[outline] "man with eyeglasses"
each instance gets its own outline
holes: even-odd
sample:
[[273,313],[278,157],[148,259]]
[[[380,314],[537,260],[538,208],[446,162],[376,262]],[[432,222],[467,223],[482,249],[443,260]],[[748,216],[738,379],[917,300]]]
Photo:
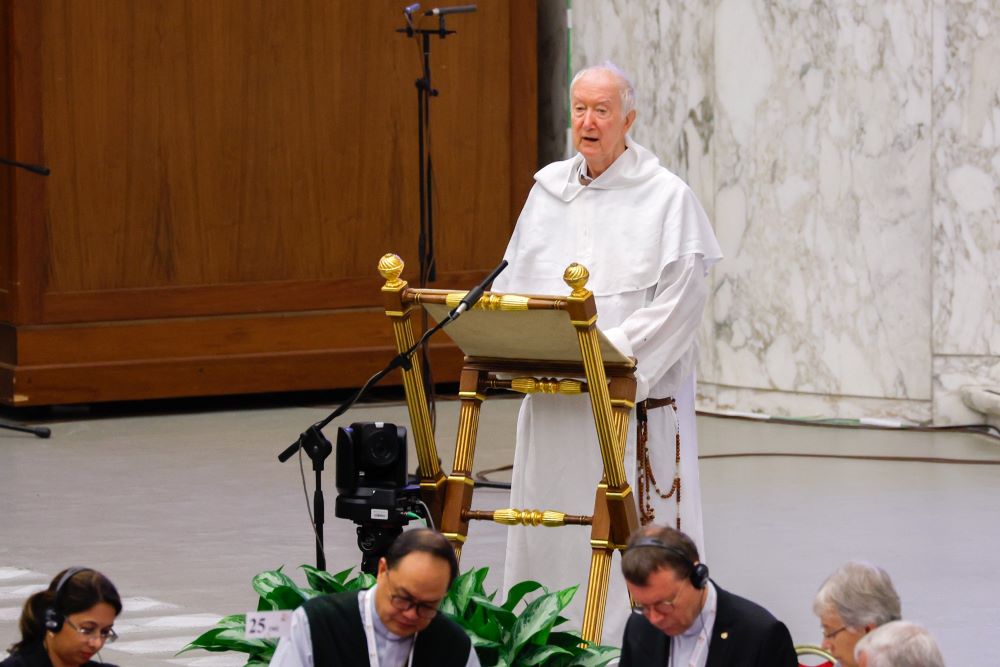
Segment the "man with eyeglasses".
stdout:
[[450,544],[440,533],[427,529],[405,531],[395,540],[379,563],[376,586],[366,591],[327,595],[309,600],[293,613],[289,637],[281,639],[270,663],[271,667],[303,667],[339,665],[382,667],[452,667],[480,666],[468,635],[454,622],[437,611],[458,571],[457,559]]
[[700,562],[697,548],[687,535],[672,528],[651,524],[638,530],[630,539],[622,560],[622,569],[634,606],[624,633],[620,667],[638,666],[701,667],[797,667],[798,662],[788,628],[760,605],[721,589],[710,579],[707,566]]

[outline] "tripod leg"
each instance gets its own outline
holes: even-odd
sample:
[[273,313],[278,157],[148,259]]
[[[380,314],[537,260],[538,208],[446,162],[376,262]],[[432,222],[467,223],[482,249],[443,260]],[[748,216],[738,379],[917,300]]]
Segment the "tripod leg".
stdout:
[[46,427],[37,427],[0,421],[0,428],[25,433],[32,434],[40,438],[46,439],[50,437],[51,433],[50,429]]

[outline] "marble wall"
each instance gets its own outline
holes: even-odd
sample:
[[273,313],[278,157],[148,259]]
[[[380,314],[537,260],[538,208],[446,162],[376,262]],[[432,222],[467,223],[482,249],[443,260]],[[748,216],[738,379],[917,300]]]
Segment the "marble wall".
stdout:
[[1000,384],[1000,151],[1000,9],[994,0],[715,0],[573,0],[571,65],[613,60],[633,75],[640,114],[632,134],[691,184],[711,216],[727,259],[714,269],[714,289],[703,333],[699,375],[702,407],[798,416],[880,417],[943,424],[984,420],[963,406],[956,393],[963,384]]

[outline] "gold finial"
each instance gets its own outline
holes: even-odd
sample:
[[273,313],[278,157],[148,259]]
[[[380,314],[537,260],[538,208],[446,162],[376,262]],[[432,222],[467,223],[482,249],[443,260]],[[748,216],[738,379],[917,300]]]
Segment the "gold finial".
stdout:
[[399,256],[392,253],[387,253],[380,258],[378,265],[378,270],[382,276],[386,279],[386,287],[393,288],[397,287],[403,282],[399,279],[404,267],[404,263]]
[[584,297],[587,293],[585,286],[589,279],[589,272],[585,266],[574,262],[567,267],[562,278],[566,284],[573,289],[572,296],[577,297]]

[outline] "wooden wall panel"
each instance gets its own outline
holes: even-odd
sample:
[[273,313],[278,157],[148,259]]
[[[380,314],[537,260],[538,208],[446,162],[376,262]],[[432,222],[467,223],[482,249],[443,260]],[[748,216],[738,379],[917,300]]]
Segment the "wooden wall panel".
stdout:
[[[0,3],[0,156],[14,160],[12,136],[12,118],[13,102],[11,92],[11,77],[13,61],[13,54],[9,31],[11,5],[7,3]],[[13,212],[13,167],[0,164],[0,319],[10,321],[12,317],[10,294],[8,288],[11,278],[11,240]]]
[[[49,59],[45,70],[46,147],[58,177],[50,182],[51,246],[50,293],[281,280],[324,280],[364,275],[387,248],[416,258],[417,214],[415,79],[421,66],[415,42],[393,32],[403,21],[396,2],[187,2],[137,3],[132,0],[53,0],[46,5],[44,30]],[[431,43],[435,82],[442,94],[432,101],[432,133],[441,226],[439,267],[446,272],[493,264],[511,229],[509,198],[510,150],[503,127],[510,119],[509,50],[505,5],[485,2],[479,14],[449,18],[460,33]]]
[[[12,175],[10,212],[0,222],[0,254],[9,245],[0,280],[10,294],[6,311],[0,297],[0,319],[8,323],[0,366],[0,401],[22,404],[351,386],[381,366],[390,351],[374,264],[385,251],[398,252],[408,263],[404,278],[416,280],[418,231],[416,81],[421,65],[419,45],[394,31],[403,25],[402,4],[394,1],[264,0],[8,0],[0,32],[18,58],[0,81],[0,106],[13,107],[8,134],[21,159],[48,163],[52,176]],[[438,286],[469,287],[499,261],[535,168],[535,2],[483,0],[477,13],[447,17],[456,34],[432,41],[432,82],[441,94],[431,100]],[[333,362],[323,385],[306,369],[316,356]],[[324,342],[322,329],[303,326],[312,317],[337,330]],[[455,369],[455,348],[443,344],[437,354]],[[249,356],[259,373],[238,370]],[[266,373],[268,358],[286,371]]]
[[[9,266],[6,286],[9,297],[8,316],[11,321],[19,323],[37,321],[41,316],[43,296],[46,288],[46,272],[49,261],[47,254],[46,198],[48,177],[17,169],[11,173],[12,190],[10,199],[11,217],[6,231],[9,241]],[[7,26],[11,57],[9,80],[11,139],[9,151],[20,161],[35,164],[45,164],[45,153],[42,140],[44,116],[41,100],[42,59],[41,28],[42,4],[38,2],[8,2]]]
[[[48,365],[22,368],[15,376],[0,366],[0,391],[9,392],[8,404],[18,406],[151,399],[155,398],[275,392],[277,386],[281,390],[316,390],[334,387],[358,387],[373,373],[372,357],[389,358],[390,348],[353,348],[314,350],[294,349],[279,353],[269,353],[178,358],[144,359],[130,363],[121,361],[75,365]],[[440,343],[431,346],[431,362],[436,377],[458,377],[462,358],[455,354],[453,347]],[[382,380],[382,385],[403,384],[397,371]]]

